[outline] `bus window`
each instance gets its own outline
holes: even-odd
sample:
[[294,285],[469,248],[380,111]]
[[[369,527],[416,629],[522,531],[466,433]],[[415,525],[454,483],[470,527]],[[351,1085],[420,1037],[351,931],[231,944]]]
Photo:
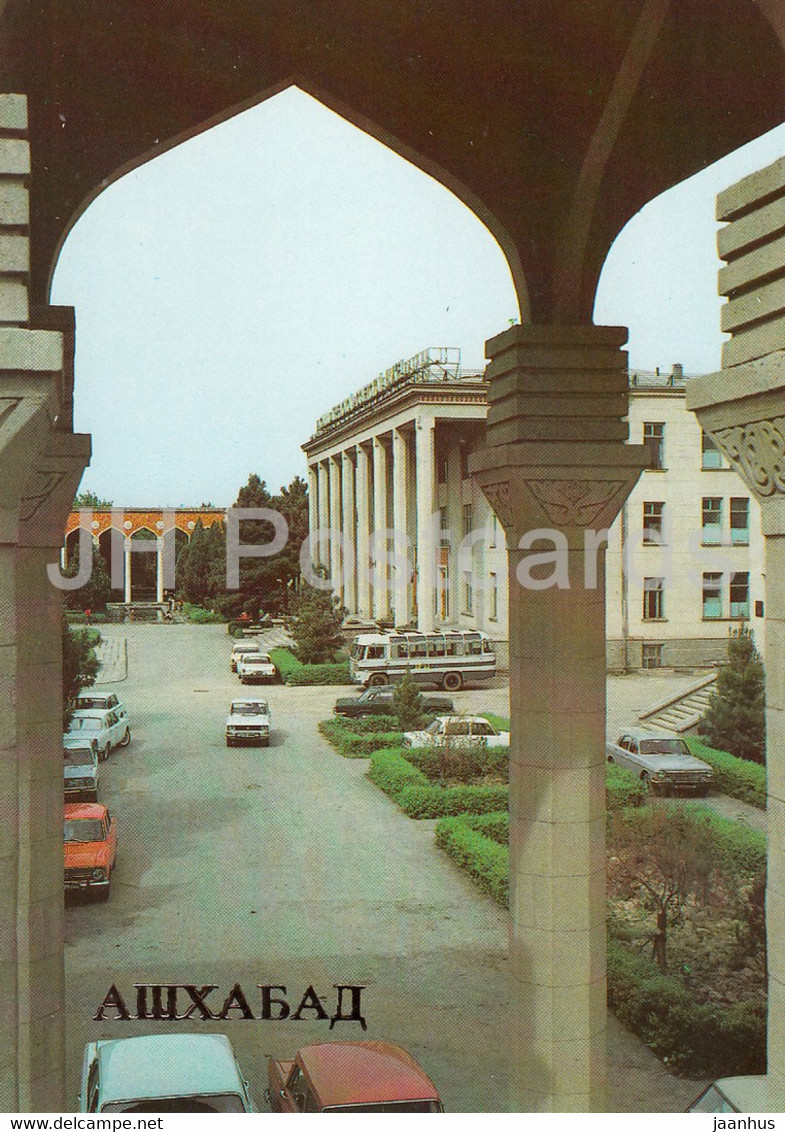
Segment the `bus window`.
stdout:
[[483,647],[483,652],[489,653],[493,653],[494,650],[490,641],[484,638],[482,643]]
[[365,659],[383,659],[384,655],[384,646],[380,644],[368,646],[365,651]]
[[447,638],[445,642],[445,656],[460,656],[464,655],[463,641],[460,639],[453,639]]
[[408,643],[405,641],[401,641],[398,643],[392,644],[390,650],[392,658],[403,659],[407,659],[409,655]]
[[419,641],[410,641],[409,646],[409,655],[411,659],[424,659],[426,656],[426,642],[423,640]]
[[470,655],[480,655],[482,652],[482,640],[478,638],[476,639],[467,639],[466,643],[467,649],[467,653]]
[[445,640],[441,637],[437,637],[427,641],[427,650],[428,656],[443,657],[445,654]]

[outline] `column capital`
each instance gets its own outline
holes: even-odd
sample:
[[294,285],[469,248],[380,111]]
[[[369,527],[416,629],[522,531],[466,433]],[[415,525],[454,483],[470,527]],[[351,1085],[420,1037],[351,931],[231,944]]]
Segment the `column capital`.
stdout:
[[52,430],[46,446],[30,473],[20,502],[19,521],[19,545],[26,546],[57,547],[61,545],[66,524],[76,491],[85,469],[89,464],[91,452],[91,439],[89,435],[68,433]]

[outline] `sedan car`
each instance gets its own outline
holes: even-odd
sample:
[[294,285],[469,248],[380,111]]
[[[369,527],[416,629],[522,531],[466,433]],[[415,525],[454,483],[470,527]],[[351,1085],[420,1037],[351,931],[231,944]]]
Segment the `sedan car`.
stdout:
[[260,650],[258,642],[240,638],[233,643],[230,658],[230,670],[236,673],[238,659],[242,656],[254,654],[258,654]]
[[237,674],[243,684],[267,682],[275,682],[278,678],[278,671],[269,654],[260,652],[256,653],[241,654],[238,658],[236,668]]
[[436,1113],[444,1111],[438,1091],[424,1070],[407,1051],[386,1041],[321,1043],[301,1048],[293,1061],[268,1059],[268,1086],[265,1096],[273,1112],[292,1113]]
[[499,732],[485,717],[467,716],[439,716],[424,730],[405,732],[403,736],[403,745],[414,748],[438,746],[471,747],[510,747],[510,732]]
[[99,692],[91,689],[87,691],[83,691],[78,694],[75,704],[76,710],[114,710],[122,719],[127,717],[126,709],[115,693]]
[[269,706],[264,699],[233,699],[226,721],[225,737],[227,746],[231,747],[240,744],[248,744],[269,746],[271,727],[271,715]]
[[95,803],[66,804],[64,808],[64,881],[66,890],[94,891],[102,901],[109,898],[111,878],[115,863],[117,844],[116,823],[105,806]]
[[106,759],[111,751],[116,747],[125,747],[130,743],[131,735],[127,717],[121,717],[115,709],[107,710],[93,710],[79,709],[72,712],[68,734],[95,740],[99,759]]
[[97,801],[97,794],[99,777],[98,758],[93,746],[82,742],[72,743],[63,748],[64,795],[66,800]]
[[243,1076],[229,1040],[225,1035],[213,1033],[168,1033],[92,1042],[84,1050],[79,1099],[79,1112],[165,1113],[176,1112],[209,1113],[238,1113],[255,1111],[251,1102],[248,1083]]
[[632,772],[642,784],[655,793],[668,793],[684,790],[703,796],[707,794],[713,780],[713,768],[706,763],[692,755],[684,739],[664,730],[657,731],[639,728],[630,728],[623,732],[615,743],[608,743],[606,747],[607,761],[623,767]]
[[[387,715],[394,714],[393,698],[395,693],[395,687],[371,687],[358,696],[342,697],[337,700],[334,707],[334,714],[355,718],[372,715]],[[423,695],[424,711],[431,713],[443,712],[450,713],[454,711],[453,699],[442,695]]]
[[718,1079],[708,1086],[688,1107],[687,1112],[718,1113],[738,1112],[743,1113],[760,1113],[768,1111],[766,1097],[766,1075],[750,1075]]

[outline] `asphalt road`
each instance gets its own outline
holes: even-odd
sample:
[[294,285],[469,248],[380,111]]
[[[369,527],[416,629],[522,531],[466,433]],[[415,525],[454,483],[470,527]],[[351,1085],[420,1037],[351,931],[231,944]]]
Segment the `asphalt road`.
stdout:
[[[341,688],[265,688],[273,712],[274,734],[270,748],[225,748],[223,725],[230,698],[247,693],[228,669],[230,642],[223,626],[138,625],[105,628],[107,639],[128,636],[128,678],[113,685],[130,713],[134,741],[101,765],[100,796],[118,818],[119,860],[108,903],[70,900],[66,908],[69,1097],[75,1104],[83,1046],[89,1040],[176,1029],[209,1029],[228,1033],[260,1108],[266,1079],[265,1053],[282,1057],[313,1041],[371,1038],[394,1041],[408,1048],[436,1081],[449,1112],[510,1112],[509,1077],[508,1023],[509,980],[506,915],[433,846],[433,822],[413,822],[366,779],[367,761],[340,759],[315,730]],[[137,983],[217,984],[207,1001],[215,1011],[238,982],[255,1014],[262,1012],[258,983],[284,986],[293,1012],[310,985],[333,1014],[337,984],[361,984],[366,1033],[353,1021],[330,1025],[308,1009],[299,1020],[243,1020],[235,1009],[226,1021],[150,1022],[92,1018],[112,984],[117,987],[133,1013]],[[697,1090],[694,1083],[672,1079],[656,1058],[610,1017],[610,1100],[612,1111],[680,1111]],[[489,688],[462,691],[455,697],[462,710],[493,710],[507,715],[508,691],[500,678]],[[659,685],[649,700],[662,698]]]

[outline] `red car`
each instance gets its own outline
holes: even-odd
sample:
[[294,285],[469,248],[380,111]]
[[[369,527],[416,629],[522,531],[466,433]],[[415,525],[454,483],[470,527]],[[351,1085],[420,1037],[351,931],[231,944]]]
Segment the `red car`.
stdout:
[[104,805],[97,803],[65,804],[64,811],[64,877],[66,890],[96,891],[100,900],[108,900],[112,872],[115,864],[117,841],[116,823]]
[[293,1061],[279,1061],[271,1057],[268,1062],[268,1087],[265,1096],[273,1112],[438,1113],[444,1110],[436,1087],[419,1064],[402,1048],[386,1042],[368,1041],[364,1042],[333,1042],[302,1047]]

